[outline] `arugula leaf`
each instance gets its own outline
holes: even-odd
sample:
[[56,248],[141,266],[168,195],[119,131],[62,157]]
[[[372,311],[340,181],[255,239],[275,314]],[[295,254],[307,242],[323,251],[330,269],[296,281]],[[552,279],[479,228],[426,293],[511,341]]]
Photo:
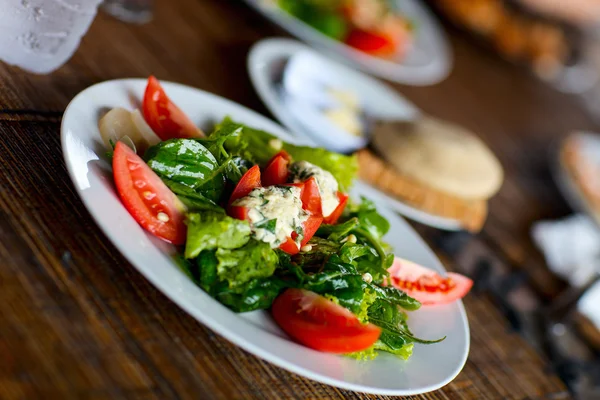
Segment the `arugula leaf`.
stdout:
[[196,139],[172,139],[160,143],[148,149],[145,155],[145,159],[150,168],[162,178],[189,187],[214,203],[219,201],[224,189],[224,177],[220,167],[212,153]]
[[368,316],[370,322],[382,328],[382,333],[373,348],[385,351],[402,356],[405,359],[409,357],[412,352],[412,347],[406,347],[414,343],[432,344],[443,341],[446,337],[436,340],[425,340],[415,337],[409,329],[406,323],[407,315],[401,311],[399,307],[385,300],[379,298],[369,307]]
[[334,225],[322,224],[315,234],[322,237],[326,237],[330,240],[335,241],[339,241],[346,237],[355,229],[359,226],[359,222],[358,218],[351,218],[344,222]]
[[378,213],[374,203],[372,201],[362,197],[360,204],[349,204],[346,210],[344,220],[348,220],[354,218],[358,219],[360,228],[371,236],[374,240],[379,240],[390,230],[390,224],[383,216]]
[[333,296],[338,299],[339,304],[356,314],[360,313],[361,309],[365,308],[364,302],[373,300],[366,290],[367,284],[363,281],[362,277],[352,264],[343,263],[339,257],[335,254],[330,256],[320,272],[312,275],[308,275],[302,284],[302,288],[321,294],[328,294]]
[[330,238],[335,234],[339,236],[350,232],[356,235],[359,240],[359,244],[370,247],[373,251],[373,254],[366,254],[355,262],[358,269],[361,273],[369,272],[376,283],[382,283],[384,278],[388,275],[387,269],[390,267],[393,261],[393,255],[387,253],[387,245],[382,241],[382,237],[389,231],[390,225],[388,221],[378,213],[373,202],[363,198],[361,204],[349,204],[344,214],[343,219],[338,232],[335,231],[335,226],[332,228],[326,227],[321,232],[331,231]]
[[187,221],[188,228],[185,252],[185,257],[189,259],[197,257],[203,250],[220,248],[223,249],[235,249],[241,247],[247,243],[250,239],[251,230],[248,222],[232,218],[226,215],[222,212],[205,212],[203,213],[194,213],[188,214]]
[[358,271],[362,273],[369,272],[369,271],[363,269],[356,260],[368,255],[372,255],[373,250],[371,247],[359,244],[345,242],[338,252],[338,254],[343,262],[353,264],[356,266]]
[[417,310],[421,307],[421,303],[404,292],[400,290],[390,286],[380,286],[373,284],[368,285],[372,290],[376,292],[379,299],[385,300],[391,304],[402,308],[409,311],[413,311]]
[[221,248],[217,249],[216,254],[218,261],[217,271],[220,280],[228,282],[229,288],[235,292],[240,292],[244,290],[244,285],[253,279],[258,278],[266,278],[272,276],[278,264],[278,258],[277,254],[267,243],[251,240],[244,246],[233,250]]
[[305,269],[308,269],[316,267],[321,267],[326,260],[333,254],[337,254],[341,246],[340,242],[336,242],[316,236],[314,236],[306,243],[312,247],[310,251],[306,252],[301,252],[293,256],[292,259],[296,265],[298,265]]

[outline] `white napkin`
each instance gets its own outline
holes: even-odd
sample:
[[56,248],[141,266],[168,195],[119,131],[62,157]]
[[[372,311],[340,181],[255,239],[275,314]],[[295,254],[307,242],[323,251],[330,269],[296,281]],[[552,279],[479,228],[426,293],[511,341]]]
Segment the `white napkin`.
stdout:
[[589,217],[582,215],[575,215],[564,219],[555,221],[541,221],[534,224],[531,232],[533,239],[544,255],[549,268],[555,273],[567,281],[573,286],[580,287],[586,284],[595,274],[600,273],[600,229]]
[[587,317],[590,321],[594,323],[597,328],[600,329],[600,282],[597,282],[588,289],[580,299],[577,304],[577,308],[579,312]]
[[[600,229],[597,224],[588,217],[583,215],[575,215],[558,221],[542,221],[534,224],[531,232],[533,239],[544,255],[549,268],[555,273],[569,282],[572,286],[581,287],[585,285],[600,272]],[[580,299],[577,305],[578,311],[584,315],[600,329],[600,282],[590,287]]]

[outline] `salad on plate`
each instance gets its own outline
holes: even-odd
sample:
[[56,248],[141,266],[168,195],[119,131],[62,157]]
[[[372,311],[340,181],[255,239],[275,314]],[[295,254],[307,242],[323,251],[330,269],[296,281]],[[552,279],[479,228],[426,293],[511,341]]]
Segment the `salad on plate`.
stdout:
[[123,205],[141,226],[154,236],[180,247],[179,264],[186,275],[209,295],[234,312],[269,310],[276,324],[297,342],[316,350],[367,359],[375,357],[381,350],[406,359],[412,354],[414,343],[432,344],[445,338],[422,339],[412,334],[408,322],[408,313],[425,306],[450,302],[465,296],[473,283],[459,273],[442,276],[431,270],[396,257],[383,239],[391,226],[368,199],[352,200],[348,193],[357,172],[356,157],[288,143],[266,132],[243,125],[228,117],[217,123],[210,135],[201,130],[172,102],[154,77],[150,77],[143,97],[142,112],[114,108],[99,121],[101,135],[109,147],[115,185]]
[[413,33],[413,24],[395,9],[392,0],[267,0],[267,3],[279,8],[290,15],[302,21],[330,38],[340,41],[356,49],[371,55],[386,58],[402,58],[411,46]]

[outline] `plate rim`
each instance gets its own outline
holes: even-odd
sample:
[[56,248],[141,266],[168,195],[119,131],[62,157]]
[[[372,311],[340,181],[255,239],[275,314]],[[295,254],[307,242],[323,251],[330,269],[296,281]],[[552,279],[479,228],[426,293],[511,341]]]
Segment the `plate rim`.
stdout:
[[[110,80],[97,83],[88,87],[80,92],[70,101],[63,114],[60,130],[61,134],[61,148],[66,168],[76,193],[82,202],[87,212],[94,220],[95,224],[108,240],[131,265],[139,273],[166,297],[195,320],[236,346],[278,367],[315,381],[335,387],[357,392],[384,395],[413,395],[425,393],[436,390],[450,383],[462,370],[467,361],[470,350],[470,326],[464,305],[461,300],[457,303],[465,339],[466,348],[454,370],[447,378],[435,384],[429,385],[416,390],[410,389],[388,389],[354,383],[339,379],[331,378],[303,367],[279,357],[272,352],[267,351],[251,341],[244,340],[241,334],[237,334],[229,329],[225,328],[223,323],[212,317],[204,316],[192,307],[176,292],[172,290],[150,271],[139,267],[138,268],[136,258],[121,250],[120,245],[113,240],[112,235],[102,220],[92,212],[93,207],[88,204],[89,201],[77,184],[76,175],[67,150],[66,140],[66,125],[70,122],[69,113],[81,97],[100,86],[131,83],[146,83],[146,78],[127,78]],[[173,85],[199,92],[204,95],[228,102],[250,113],[277,127],[288,136],[293,137],[286,129],[267,117],[236,102],[210,92],[179,83],[167,81],[160,81],[166,87]],[[438,269],[446,271],[445,267],[424,240],[402,217],[395,215],[402,226],[410,232],[437,264]],[[185,276],[186,281],[207,296],[214,302],[220,304],[194,284]],[[386,209],[390,211],[386,206],[378,205]]]
[[562,149],[567,140],[574,136],[578,136],[582,137],[589,136],[594,136],[594,140],[600,141],[600,134],[596,132],[588,130],[575,130],[563,138],[554,142],[551,146],[550,155],[551,170],[553,178],[560,192],[567,202],[570,208],[577,212],[584,214],[594,222],[596,226],[600,227],[600,214],[595,213],[591,205],[573,179],[572,175],[562,161],[561,157]]
[[[272,87],[260,72],[263,68],[258,67],[263,63],[264,54],[275,53],[275,49],[285,49],[285,51],[277,51],[284,55],[290,55],[303,51],[310,51],[324,59],[323,55],[298,40],[277,37],[263,39],[254,44],[249,51],[247,58],[247,67],[252,84],[259,97],[269,111],[286,130],[296,137],[314,146],[319,146],[309,134],[297,131],[290,126],[288,119],[282,112],[282,108],[276,98],[270,92]],[[431,214],[405,203],[395,198],[375,187],[357,178],[368,186],[372,190],[377,192],[377,196],[381,197],[388,207],[407,218],[437,229],[448,231],[461,231],[465,229],[459,220]],[[352,70],[352,73],[361,74],[365,78],[388,90],[393,90],[384,83],[360,71]],[[394,91],[396,95],[418,112],[422,111],[408,99]],[[351,70],[351,68],[343,64],[338,64],[338,67],[346,68]],[[325,58],[326,62],[336,63],[335,61]]]

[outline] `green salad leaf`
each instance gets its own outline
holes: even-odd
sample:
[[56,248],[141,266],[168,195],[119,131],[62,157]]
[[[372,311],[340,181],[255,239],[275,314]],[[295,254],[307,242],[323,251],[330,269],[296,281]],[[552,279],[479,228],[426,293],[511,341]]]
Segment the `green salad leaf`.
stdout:
[[205,212],[203,213],[189,213],[187,220],[188,230],[185,251],[185,257],[189,259],[197,257],[203,250],[207,250],[219,248],[224,249],[235,249],[241,247],[247,243],[250,239],[251,230],[248,222],[232,218],[226,215],[222,212]]
[[255,279],[250,280],[243,288],[234,291],[222,282],[217,285],[213,288],[213,296],[220,302],[231,309],[236,312],[247,312],[262,309],[269,309],[275,299],[288,285],[285,281],[275,276],[272,276],[267,278]]
[[214,250],[205,250],[195,259],[195,263],[188,262],[180,264],[184,267],[190,269],[187,273],[201,288],[221,303],[236,312],[247,312],[256,310],[269,308],[276,297],[288,284],[283,280],[273,275],[265,278],[252,278],[246,281],[243,285],[231,287],[228,281],[220,279],[218,270],[219,266],[219,261]]
[[188,212],[205,211],[213,211],[223,213],[223,208],[219,206],[216,202],[206,197],[199,191],[197,191],[190,187],[164,177],[160,178],[172,192],[176,194],[179,199],[186,207]]
[[148,149],[144,158],[151,169],[161,177],[174,192],[190,199],[194,198],[192,191],[198,193],[213,204],[219,203],[224,187],[224,177],[219,164],[211,152],[196,139],[172,139],[160,143]]
[[[223,139],[223,148],[230,154],[263,166],[281,149],[277,146],[273,146],[273,142],[277,137],[264,131],[252,128],[235,122],[227,117],[218,125],[216,130],[210,135],[208,139],[216,142]],[[342,191],[346,191],[350,188],[358,170],[358,163],[355,155],[349,156],[332,152],[324,149],[305,146],[298,146],[284,142],[281,147],[288,152],[293,160],[307,161],[328,171],[335,177]]]
[[[302,288],[319,294],[350,310],[362,323],[372,323],[382,328],[381,338],[370,349],[350,355],[360,359],[373,358],[379,349],[406,358],[410,356],[414,343],[435,343],[414,336],[406,323],[406,311],[414,311],[420,307],[421,303],[396,288],[382,286],[394,257],[382,239],[390,228],[390,224],[376,209],[373,203],[364,199],[358,204],[349,203],[337,225],[322,225],[308,243],[309,247],[293,256],[253,238],[250,223],[227,216],[221,205],[225,204],[232,189],[247,170],[255,164],[263,166],[283,147],[294,160],[310,162],[332,173],[344,192],[349,188],[357,170],[356,158],[318,149],[283,143],[273,135],[246,126],[225,118],[206,139],[174,139],[159,144],[149,149],[146,154],[147,163],[188,208],[187,221],[188,230],[184,257],[177,264],[196,284],[221,303],[235,312],[246,312],[270,307],[277,296],[287,288]],[[268,219],[260,224],[261,228],[272,231],[276,229],[276,219]]]
[[245,245],[236,249],[217,248],[216,257],[218,261],[217,271],[220,279],[225,280],[229,283],[229,289],[235,290],[243,288],[246,283],[255,278],[266,278],[272,276],[278,265],[278,258],[277,254],[267,243],[251,240]]

